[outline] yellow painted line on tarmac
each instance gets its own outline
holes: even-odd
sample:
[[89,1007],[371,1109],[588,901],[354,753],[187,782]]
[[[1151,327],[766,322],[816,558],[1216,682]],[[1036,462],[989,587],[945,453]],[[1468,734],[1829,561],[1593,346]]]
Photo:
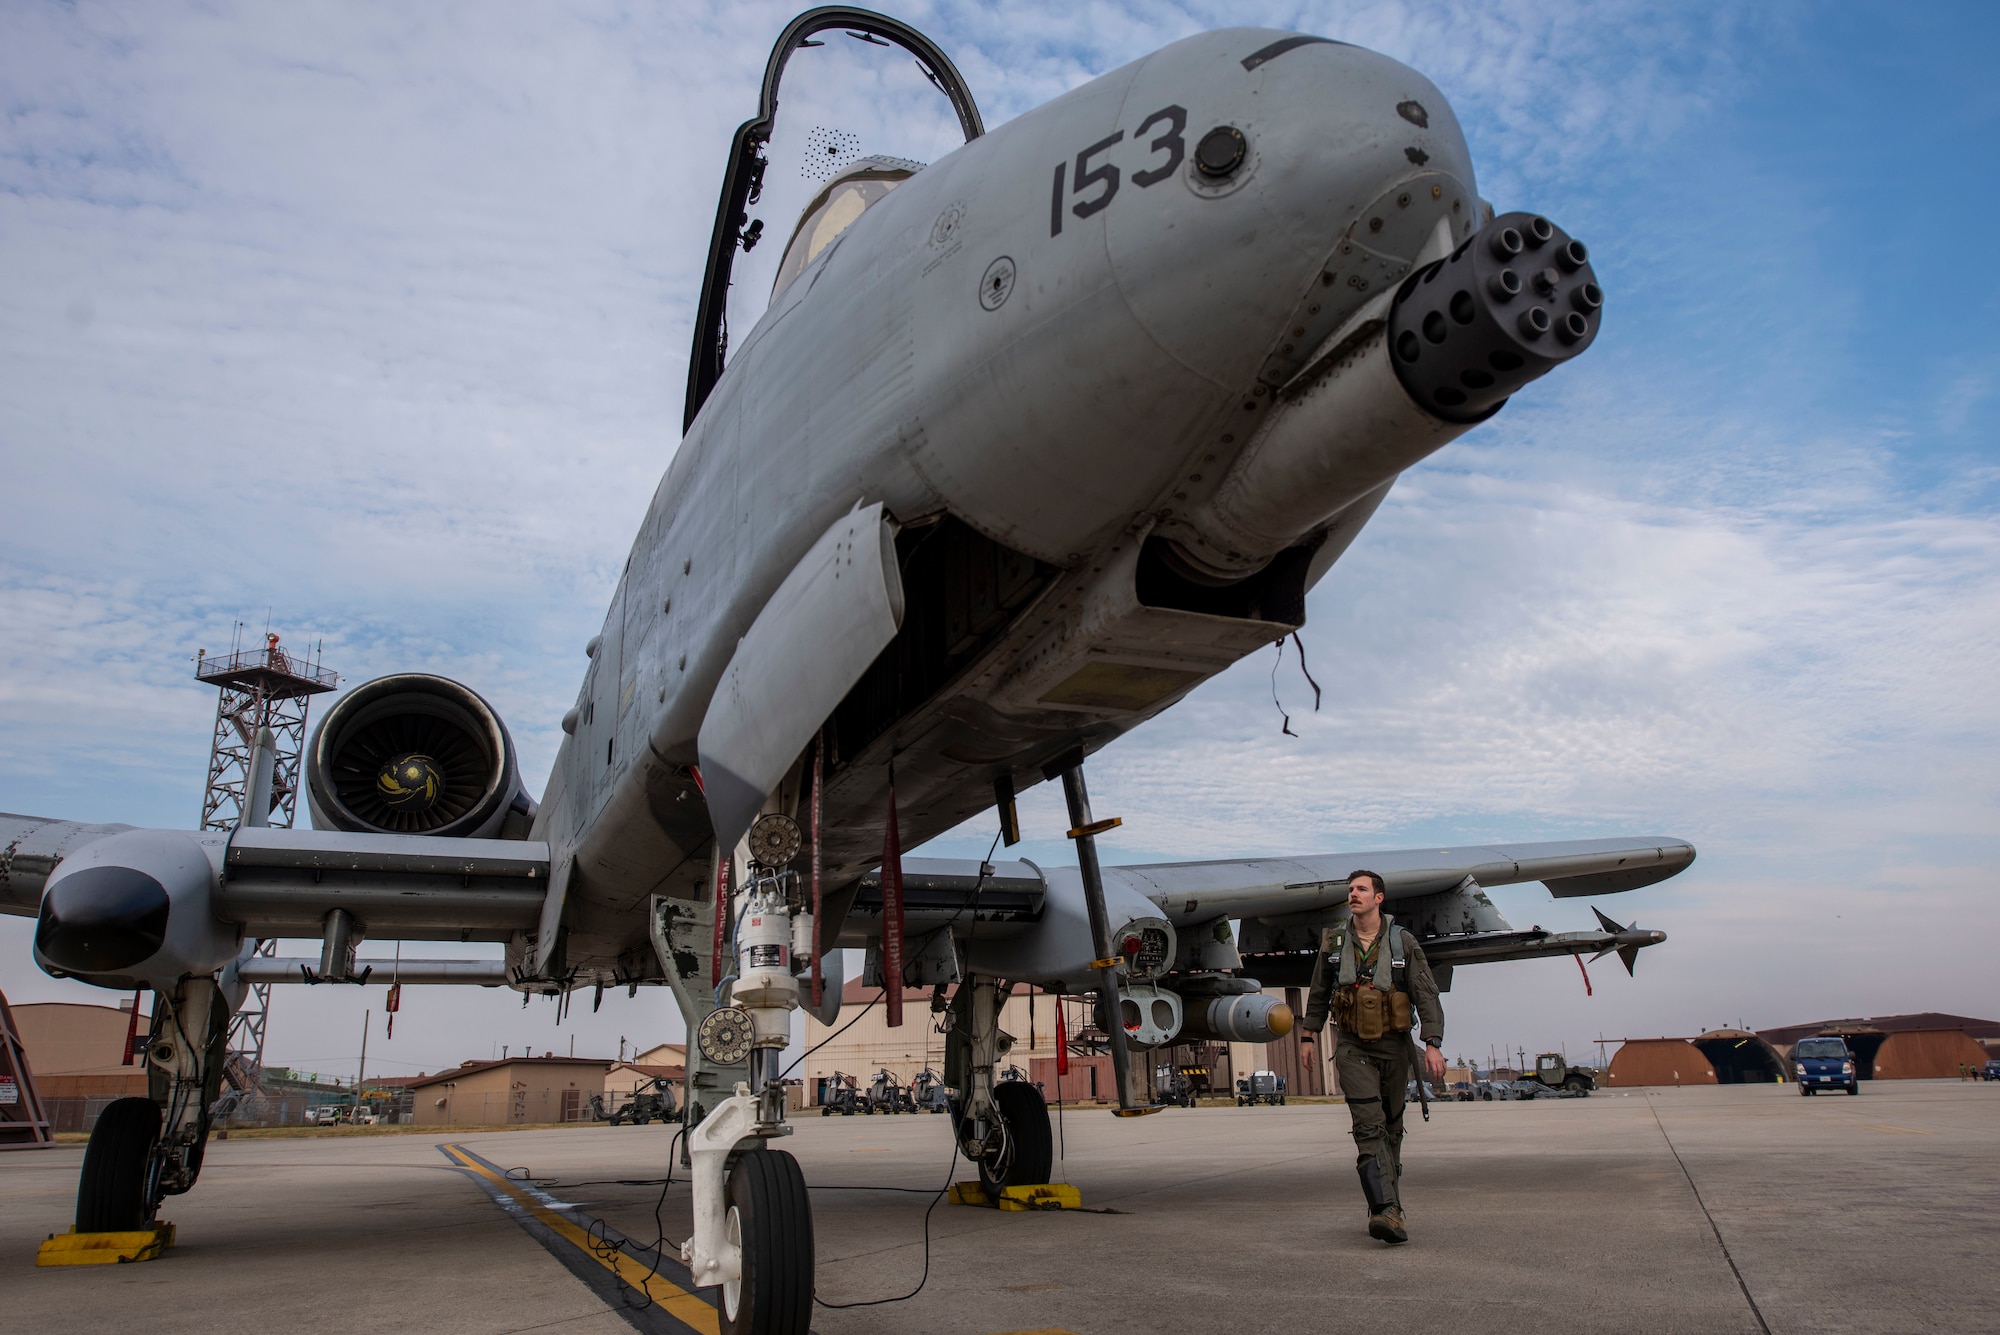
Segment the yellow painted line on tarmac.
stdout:
[[540,1222],[617,1275],[624,1283],[645,1294],[673,1317],[704,1335],[720,1335],[718,1309],[655,1273],[621,1250],[594,1246],[585,1230],[563,1215],[544,1206],[519,1188],[518,1184],[481,1164],[456,1144],[442,1147],[455,1162],[498,1186]]

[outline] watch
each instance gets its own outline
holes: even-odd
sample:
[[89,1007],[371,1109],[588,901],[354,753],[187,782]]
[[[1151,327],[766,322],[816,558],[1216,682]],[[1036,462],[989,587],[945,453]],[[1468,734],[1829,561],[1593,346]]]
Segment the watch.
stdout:
[[1437,1049],[1441,1049],[1441,1038],[1435,1037],[1427,1037],[1422,1041],[1430,1048]]

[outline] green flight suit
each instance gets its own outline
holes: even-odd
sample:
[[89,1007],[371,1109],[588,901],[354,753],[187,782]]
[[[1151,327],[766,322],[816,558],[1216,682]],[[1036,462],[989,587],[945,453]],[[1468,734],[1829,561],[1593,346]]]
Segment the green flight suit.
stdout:
[[[1393,1030],[1368,1041],[1342,1030],[1338,1033],[1333,1061],[1351,1118],[1357,1153],[1357,1170],[1372,1214],[1389,1205],[1400,1205],[1399,1181],[1407,1090],[1412,1068],[1412,1033]],[[1321,1031],[1334,1009],[1336,989],[1366,984],[1388,993],[1399,981],[1409,997],[1413,1016],[1426,1043],[1442,1044],[1443,1019],[1437,986],[1424,955],[1414,936],[1386,914],[1365,971],[1345,923],[1324,930],[1303,1026],[1309,1032]]]

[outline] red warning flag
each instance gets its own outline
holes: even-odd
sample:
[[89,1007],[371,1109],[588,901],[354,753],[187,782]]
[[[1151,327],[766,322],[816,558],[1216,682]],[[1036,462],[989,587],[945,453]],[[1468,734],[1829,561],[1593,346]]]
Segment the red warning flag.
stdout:
[[900,1027],[903,1022],[903,951],[904,907],[900,841],[892,767],[889,776],[889,805],[884,834],[881,875],[883,908],[881,950],[887,1027]]
[[722,851],[718,843],[715,879],[715,910],[711,986],[717,985],[724,976],[724,963],[725,943],[728,932],[730,912],[730,875],[731,857]]
[[122,1061],[122,1065],[130,1066],[134,1064],[137,1044],[137,1029],[139,1017],[139,1008],[144,996],[144,988],[135,991],[128,1024],[128,1032],[126,1036]]
[[1066,1022],[1066,1009],[1063,998],[1059,994],[1056,999],[1056,1017],[1057,1073],[1059,1078],[1058,1095],[1059,1102],[1063,1096],[1059,1079],[1069,1073],[1069,1055]]

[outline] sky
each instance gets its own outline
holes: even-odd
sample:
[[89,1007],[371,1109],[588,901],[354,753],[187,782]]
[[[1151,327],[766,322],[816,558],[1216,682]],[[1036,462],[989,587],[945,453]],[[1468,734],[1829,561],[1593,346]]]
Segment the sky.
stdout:
[[[919,5],[895,9],[953,56],[992,126],[1185,34],[1238,23],[1315,32],[1378,49],[1423,71],[1451,100],[1495,207],[1543,211],[1589,244],[1608,306],[1594,347],[1404,477],[1358,543],[1310,597],[1303,641],[1325,697],[1317,713],[1295,657],[1253,656],[1091,762],[1096,807],[1125,821],[1103,844],[1108,863],[1622,835],[1685,837],[1701,854],[1687,874],[1597,905],[1670,936],[1636,972],[1564,959],[1461,970],[1447,1001],[1447,1050],[1594,1050],[1591,1040],[1927,1009],[2000,1016],[1993,940],[2000,654],[2000,289],[1977,239],[2000,207],[2000,12],[1986,6],[1479,3]],[[644,504],[678,444],[688,343],[723,160],[789,5],[44,3],[0,7],[0,810],[186,828],[196,820],[215,698],[191,677],[195,651],[226,647],[239,620],[322,650],[348,683],[417,668],[465,680],[502,710],[538,787]],[[436,1069],[507,1045],[605,1054],[679,1033],[664,991],[569,1018],[501,992],[410,989],[394,1040],[380,1038],[381,988],[279,992],[267,1059],[331,1073],[352,1071],[365,1009],[374,1011],[370,1073]],[[921,156],[942,131],[886,82],[849,125],[864,151]],[[13,1000],[110,998],[33,969],[26,920],[0,920],[0,987]],[[1494,892],[1515,926],[1591,927],[1590,905],[1529,886]],[[1070,862],[1058,796],[1045,785],[1024,796],[1028,857]],[[922,851],[977,857],[992,839],[984,818]]]

